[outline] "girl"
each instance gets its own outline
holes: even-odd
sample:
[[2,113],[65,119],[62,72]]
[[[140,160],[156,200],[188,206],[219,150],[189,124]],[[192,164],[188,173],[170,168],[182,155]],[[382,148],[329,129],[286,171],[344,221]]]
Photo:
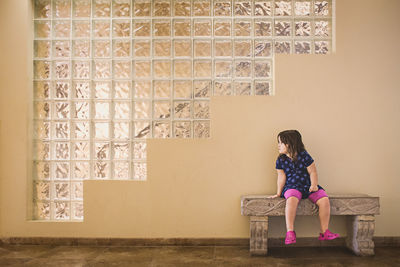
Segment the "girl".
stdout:
[[319,215],[321,231],[319,236],[319,240],[332,240],[338,238],[339,234],[332,233],[328,230],[328,226],[330,217],[330,203],[327,195],[323,188],[318,185],[318,178],[315,164],[312,158],[305,149],[300,133],[296,130],[287,130],[278,134],[278,149],[280,154],[277,159],[276,163],[276,167],[278,175],[277,188],[277,194],[269,197],[271,198],[282,197],[286,198],[286,205],[285,212],[287,232],[285,240],[285,244],[289,244],[296,243],[296,235],[294,229],[294,223],[297,207],[300,200],[308,198],[319,207]]

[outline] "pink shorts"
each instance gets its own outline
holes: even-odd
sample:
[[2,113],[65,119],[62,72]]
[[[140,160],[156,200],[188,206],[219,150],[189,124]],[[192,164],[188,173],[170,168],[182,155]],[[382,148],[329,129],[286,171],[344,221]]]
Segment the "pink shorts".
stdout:
[[[328,197],[328,196],[325,191],[326,190],[320,189],[319,190],[310,194],[308,198],[314,203],[315,203],[320,199],[324,197]],[[302,194],[299,190],[295,189],[288,189],[285,193],[284,195],[285,199],[289,199],[288,198],[293,196],[299,199],[300,201],[302,198]]]

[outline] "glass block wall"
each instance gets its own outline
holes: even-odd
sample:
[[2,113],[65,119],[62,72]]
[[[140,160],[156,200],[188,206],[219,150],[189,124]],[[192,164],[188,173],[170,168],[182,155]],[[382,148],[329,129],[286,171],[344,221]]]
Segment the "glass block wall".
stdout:
[[324,0],[227,1],[221,0],[34,0],[34,7],[34,162],[34,220],[83,220],[83,179],[123,179],[146,180],[146,138],[208,138],[210,134],[210,96],[257,95],[273,95],[273,57],[274,53],[326,54],[331,52],[333,45],[333,2]]

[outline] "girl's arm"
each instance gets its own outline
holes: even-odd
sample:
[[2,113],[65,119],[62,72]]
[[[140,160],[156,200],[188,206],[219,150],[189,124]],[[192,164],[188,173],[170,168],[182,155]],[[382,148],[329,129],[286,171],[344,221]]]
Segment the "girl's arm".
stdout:
[[280,197],[281,194],[285,184],[286,180],[286,176],[283,170],[281,169],[277,169],[278,178],[277,181],[277,193],[274,195],[269,197],[271,198]]
[[308,165],[307,170],[310,176],[311,184],[309,191],[312,192],[314,192],[318,190],[318,176],[315,163],[314,162],[309,166]]

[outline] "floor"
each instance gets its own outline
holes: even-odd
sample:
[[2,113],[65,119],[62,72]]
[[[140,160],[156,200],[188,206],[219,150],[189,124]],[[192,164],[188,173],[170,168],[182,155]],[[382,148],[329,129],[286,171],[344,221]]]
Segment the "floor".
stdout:
[[299,247],[285,248],[271,248],[267,257],[250,257],[248,247],[228,246],[199,246],[195,247],[183,246],[141,247],[98,247],[82,246],[2,245],[0,249],[0,266],[55,266],[59,267],[68,266],[191,266],[299,266],[372,266],[376,267],[391,266],[400,266],[400,247],[375,248],[376,255],[369,257],[357,257],[344,247],[322,247],[314,248],[310,247],[304,248]]

